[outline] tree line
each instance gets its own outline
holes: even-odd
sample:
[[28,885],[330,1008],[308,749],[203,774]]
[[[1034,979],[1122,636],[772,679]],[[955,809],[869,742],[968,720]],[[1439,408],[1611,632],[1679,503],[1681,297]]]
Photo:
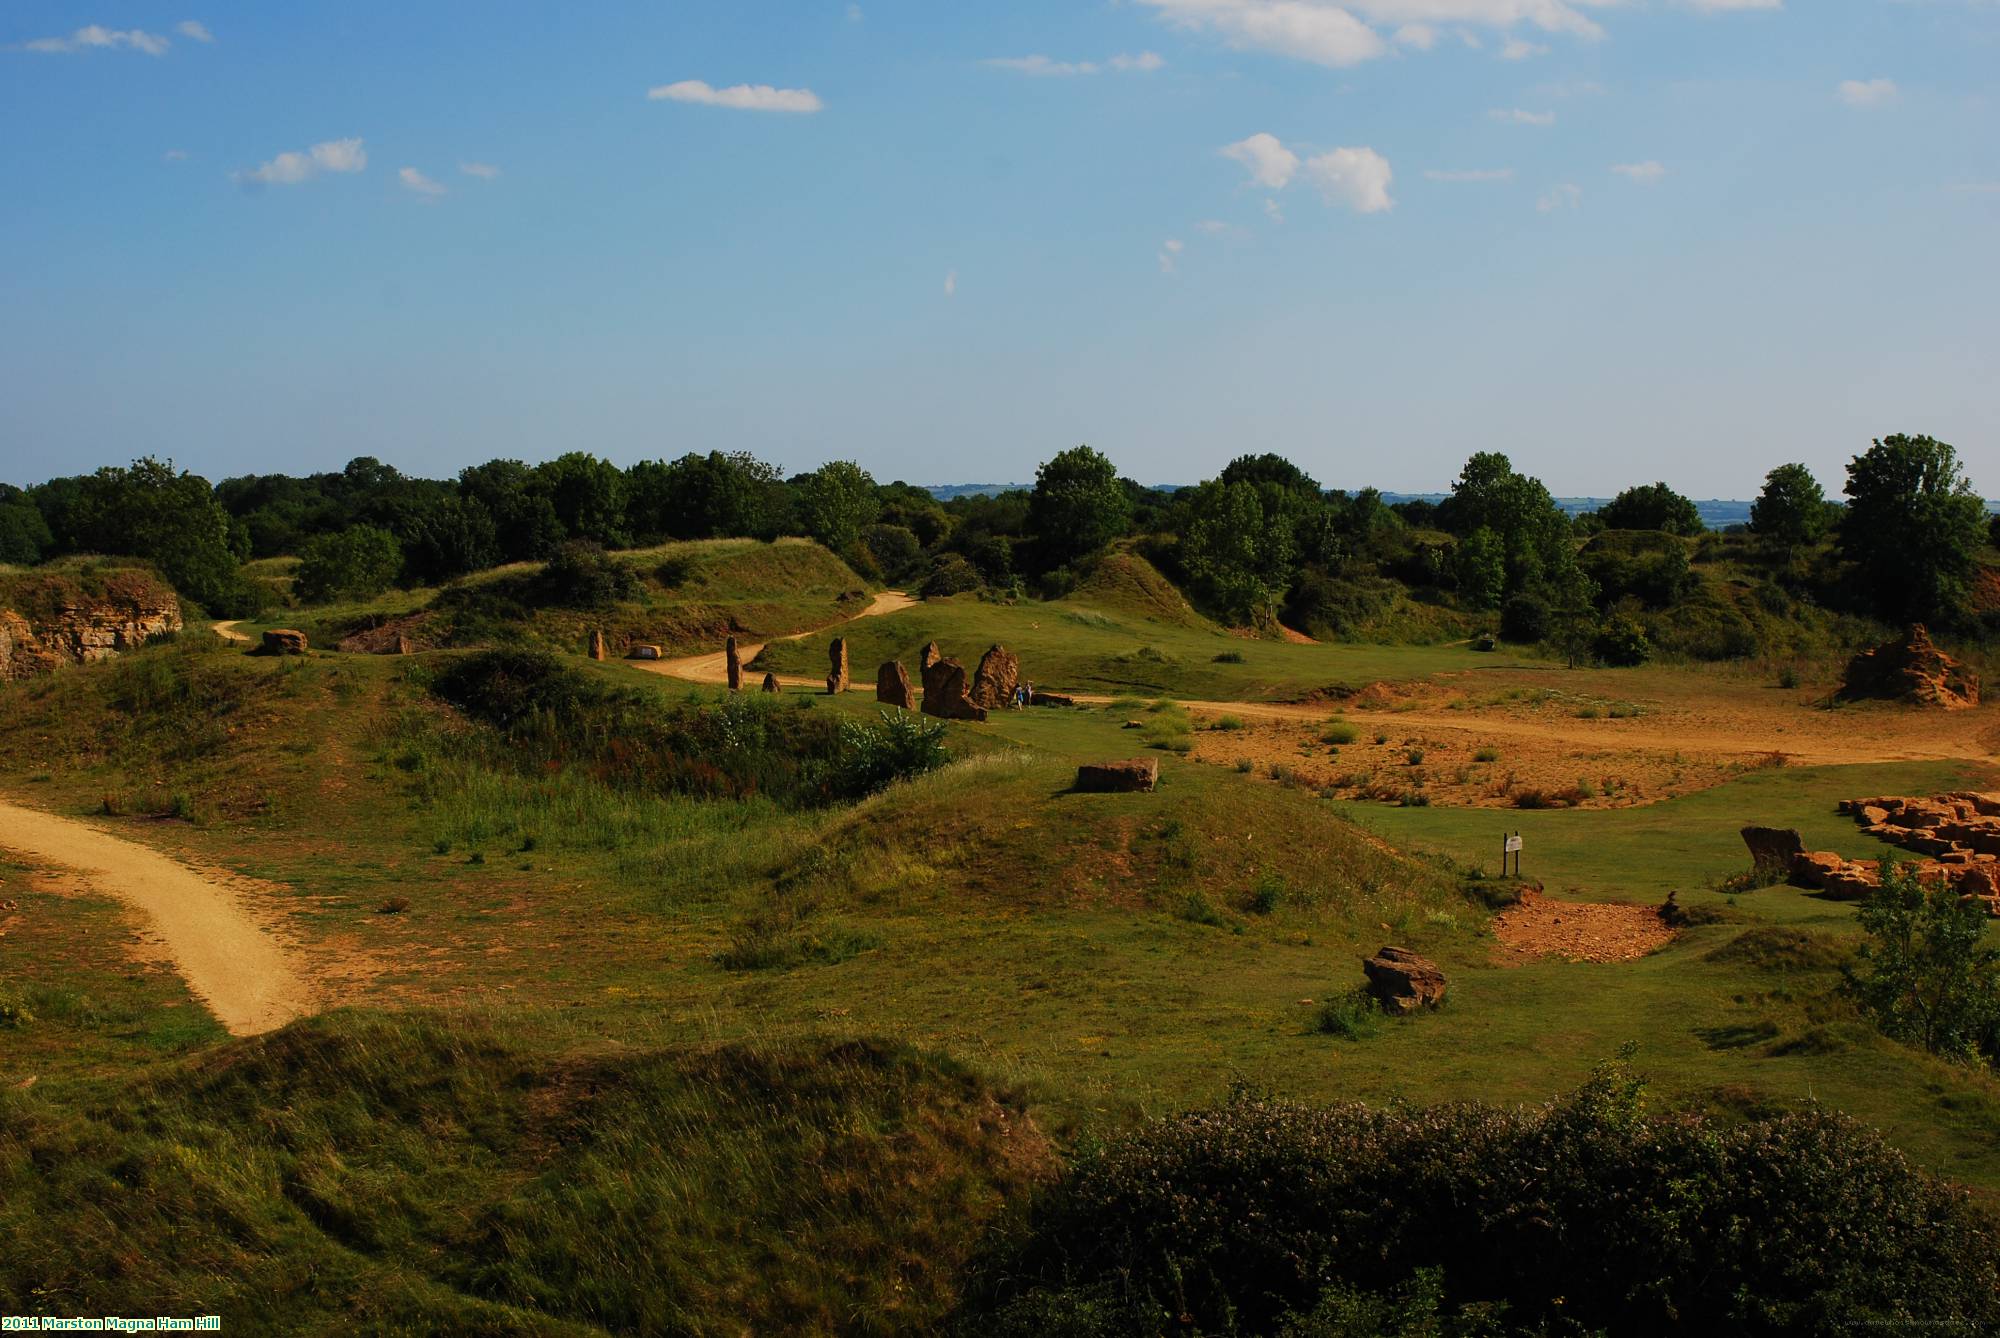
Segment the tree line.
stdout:
[[[1427,591],[1470,611],[1496,611],[1508,636],[1605,652],[1612,605],[1635,594],[1663,604],[1686,577],[1686,546],[1661,541],[1704,534],[1695,504],[1660,481],[1628,488],[1598,511],[1571,518],[1543,484],[1494,451],[1473,454],[1443,500],[1390,503],[1375,489],[1330,490],[1278,454],[1245,455],[1193,488],[1153,489],[1121,476],[1101,452],[1079,445],[1042,464],[1031,489],[940,500],[918,485],[878,481],[849,460],[791,476],[749,454],[714,452],[620,466],[582,451],[537,464],[492,459],[444,480],[413,477],[366,456],[333,473],[244,475],[214,484],[151,457],[21,489],[0,486],[0,560],[25,565],[80,552],[149,559],[188,597],[219,613],[248,614],[268,593],[241,570],[249,559],[298,556],[297,589],[307,601],[372,595],[392,585],[433,586],[504,563],[547,560],[565,545],[629,546],[720,537],[808,536],[838,552],[867,577],[945,594],[981,589],[1059,597],[1106,547],[1130,542],[1215,616],[1234,623],[1309,626],[1339,634],[1393,591]],[[1769,472],[1747,527],[1762,550],[1823,590],[1885,620],[1925,619],[1948,629],[1966,628],[1981,545],[2000,536],[1950,445],[1929,437],[1892,435],[1850,461],[1843,499],[1829,499],[1804,464],[1784,464]]]

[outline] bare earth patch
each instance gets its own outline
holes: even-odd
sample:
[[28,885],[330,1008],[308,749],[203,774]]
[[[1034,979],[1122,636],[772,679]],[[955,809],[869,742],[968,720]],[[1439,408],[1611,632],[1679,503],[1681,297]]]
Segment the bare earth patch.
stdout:
[[1553,956],[1573,961],[1613,962],[1634,960],[1656,951],[1675,939],[1675,931],[1667,927],[1653,907],[1626,903],[1584,903],[1557,901],[1532,890],[1524,890],[1521,902],[1497,915],[1492,925],[1500,944],[1497,956],[1503,964],[1520,964],[1537,958]]

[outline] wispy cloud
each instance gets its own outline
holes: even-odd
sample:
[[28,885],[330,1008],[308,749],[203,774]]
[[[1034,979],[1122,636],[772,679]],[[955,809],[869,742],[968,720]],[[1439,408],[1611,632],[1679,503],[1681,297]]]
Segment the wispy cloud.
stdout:
[[763,85],[742,84],[718,89],[701,80],[686,80],[655,87],[646,92],[648,100],[665,100],[760,112],[817,113],[824,108],[821,100],[811,89],[789,89]]
[[1610,170],[1613,173],[1642,184],[1652,184],[1665,177],[1667,169],[1660,162],[1653,160],[1613,165]]
[[1895,101],[1899,95],[1899,89],[1895,82],[1885,77],[1867,80],[1846,80],[1838,85],[1837,94],[1840,100],[1849,107],[1861,109],[1871,109],[1885,106]]
[[1485,183],[1509,181],[1516,175],[1513,168],[1441,170],[1435,169],[1426,170],[1423,175],[1429,180],[1448,183]]
[[951,299],[955,297],[958,280],[956,269],[952,269],[947,272],[943,282],[943,293],[946,299]]
[[1603,36],[1602,28],[1582,11],[1619,4],[1620,0],[1338,0],[1138,0],[1179,29],[1212,34],[1234,49],[1264,51],[1335,68],[1350,66],[1383,56],[1391,47],[1382,32],[1391,32],[1396,44],[1421,51],[1433,48],[1440,24],[1454,24],[1453,33],[1471,47],[1482,44],[1475,28],[1489,28],[1505,35],[1502,55],[1511,60],[1538,53],[1540,48],[1513,35],[1511,29],[1524,22],[1544,32],[1594,39]]
[[490,164],[479,162],[466,161],[459,164],[459,170],[462,174],[489,181],[499,178],[503,173],[499,167]]
[[1556,186],[1541,196],[1537,201],[1537,208],[1540,212],[1549,213],[1578,208],[1583,194],[1581,187],[1572,183],[1564,183]]
[[190,154],[185,150],[176,148],[167,150],[163,155],[163,161],[170,162],[177,162],[188,161]]
[[203,43],[211,43],[215,40],[209,29],[198,20],[184,20],[176,25],[176,31],[189,39]]
[[411,192],[428,199],[434,199],[447,193],[447,188],[439,182],[429,177],[415,167],[407,166],[399,169],[398,178],[402,185]]
[[1184,244],[1180,239],[1169,238],[1162,242],[1157,258],[1162,273],[1171,275],[1177,273],[1177,262],[1184,249]]
[[988,66],[1034,77],[1071,77],[1095,75],[1106,71],[1119,72],[1150,72],[1162,68],[1166,62],[1157,53],[1146,51],[1138,53],[1118,53],[1101,62],[1087,61],[1074,62],[1058,61],[1044,54],[1034,54],[1022,57],[999,57],[986,59],[982,63]]
[[255,169],[234,173],[235,179],[244,184],[275,185],[300,184],[324,173],[356,173],[365,169],[367,158],[363,139],[356,137],[318,143],[303,151],[290,151],[279,154]]
[[1487,117],[1493,120],[1507,123],[1543,127],[1551,126],[1557,121],[1554,111],[1535,112],[1519,108],[1504,109],[1496,108],[1487,111]]
[[1272,134],[1261,132],[1224,147],[1218,152],[1249,169],[1253,184],[1272,190],[1282,189],[1289,182],[1299,165],[1299,158]]
[[1511,61],[1518,61],[1549,53],[1548,46],[1516,37],[1509,37],[1504,42],[1498,54],[1501,59]]
[[156,57],[165,55],[171,45],[166,37],[138,29],[116,30],[93,24],[77,29],[68,36],[33,39],[20,44],[17,49],[46,54],[65,54],[101,49],[131,49]]
[[1307,178],[1317,183],[1328,202],[1363,214],[1385,212],[1393,208],[1394,202],[1390,194],[1393,175],[1389,161],[1370,147],[1343,147],[1305,160]]
[[1784,0],[1683,0],[1691,8],[1704,12],[1729,12],[1783,9]]

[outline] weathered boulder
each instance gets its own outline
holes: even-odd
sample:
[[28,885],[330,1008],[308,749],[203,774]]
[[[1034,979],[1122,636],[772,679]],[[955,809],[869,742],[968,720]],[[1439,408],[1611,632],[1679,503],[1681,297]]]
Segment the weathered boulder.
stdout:
[[639,643],[632,646],[627,654],[627,658],[638,660],[654,661],[662,658],[662,648],[656,644]]
[[1443,972],[1431,961],[1400,947],[1385,946],[1374,956],[1363,960],[1362,967],[1368,981],[1368,988],[1387,1013],[1406,1014],[1437,1007],[1445,997],[1447,985]]
[[941,650],[936,642],[932,641],[926,644],[919,653],[919,677],[927,673],[931,666],[943,658]]
[[589,641],[589,657],[594,661],[605,661],[608,657],[608,650],[605,636],[601,629],[593,629],[590,634]]
[[1849,662],[1839,694],[1844,699],[1882,699],[1944,709],[1961,709],[1976,706],[1980,699],[1980,679],[1934,646],[1923,624],[1913,624],[1903,636],[1857,655]]
[[877,687],[877,699],[879,703],[889,704],[908,710],[915,709],[917,704],[908,673],[899,660],[885,662],[878,668]]
[[837,695],[847,690],[850,683],[848,653],[845,637],[834,637],[829,645],[829,670],[826,680],[826,690],[829,695]]
[[1018,691],[1020,671],[1018,657],[996,643],[981,658],[968,693],[969,699],[976,705],[989,710],[1009,708],[1013,705]]
[[762,691],[771,694],[778,694],[781,690],[781,686],[775,674],[767,671],[762,684]]
[[1130,759],[1080,765],[1077,771],[1074,787],[1078,792],[1150,792],[1155,789],[1158,777],[1158,763],[1156,759]]
[[1790,873],[1790,880],[1793,884],[1810,889],[1824,888],[1829,877],[1845,868],[1847,861],[1836,852],[1812,851],[1802,851],[1794,858]]
[[260,652],[266,655],[305,655],[309,649],[307,635],[303,632],[295,629],[273,628],[262,632]]
[[923,673],[924,693],[922,703],[922,712],[937,718],[982,721],[986,718],[986,711],[967,699],[967,676],[963,666],[948,657],[933,662]]
[[1802,838],[1796,829],[1778,829],[1759,826],[1747,826],[1741,829],[1741,835],[1751,854],[1754,869],[1758,874],[1775,880],[1789,876],[1796,858],[1804,849]]
[[1833,900],[1863,900],[1879,887],[1879,874],[1872,867],[1858,863],[1846,863],[1828,874],[1823,885],[1824,895]]
[[742,684],[742,664],[735,636],[726,636],[724,652],[727,689],[732,692],[740,691]]

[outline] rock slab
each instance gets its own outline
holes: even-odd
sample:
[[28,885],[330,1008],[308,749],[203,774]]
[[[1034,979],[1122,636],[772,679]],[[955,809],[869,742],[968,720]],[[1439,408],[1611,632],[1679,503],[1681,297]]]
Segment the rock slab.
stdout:
[[878,702],[909,710],[916,709],[916,700],[908,673],[899,661],[891,660],[879,666],[876,689]]
[[724,650],[727,686],[731,692],[741,691],[742,683],[742,664],[736,640],[733,635],[726,638]]
[[267,655],[305,655],[308,650],[308,639],[304,632],[295,629],[273,628],[262,632],[260,651]]
[[941,719],[985,721],[986,711],[967,699],[967,676],[964,667],[956,661],[948,658],[940,658],[932,663],[923,673],[922,713]]
[[850,682],[848,653],[845,637],[832,638],[829,649],[829,670],[826,680],[826,691],[830,696],[845,692]]
[[983,655],[975,672],[968,695],[973,704],[988,710],[1010,708],[1014,703],[1020,677],[1019,658],[996,643]]
[[1776,879],[1789,877],[1796,859],[1805,850],[1802,838],[1797,829],[1779,829],[1753,825],[1741,828],[1741,836],[1749,850],[1756,873]]
[[762,692],[770,694],[778,694],[782,690],[775,673],[766,672],[762,685]]
[[1434,963],[1404,948],[1384,945],[1375,956],[1363,960],[1362,968],[1368,982],[1368,988],[1387,1013],[1406,1014],[1437,1007],[1445,997],[1447,985],[1443,972]]
[[1154,759],[1131,759],[1079,765],[1074,787],[1079,792],[1111,793],[1124,792],[1152,792],[1158,783],[1158,762]]

